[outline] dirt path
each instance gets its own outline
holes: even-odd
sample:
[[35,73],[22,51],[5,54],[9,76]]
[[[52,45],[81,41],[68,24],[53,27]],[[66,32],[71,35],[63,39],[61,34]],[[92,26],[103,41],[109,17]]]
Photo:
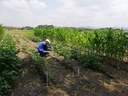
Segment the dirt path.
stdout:
[[[34,96],[38,95],[39,92],[43,90],[41,89],[45,89],[45,86],[42,80],[40,75],[39,74],[32,61],[33,61],[29,53],[29,50],[34,49],[34,51],[37,47],[37,45],[33,42],[29,40],[25,37],[25,31],[21,30],[9,30],[8,33],[12,35],[14,38],[17,44],[17,48],[20,50],[20,54],[19,52],[18,57],[20,57],[22,61],[21,63],[22,71],[22,76],[18,78],[18,79],[15,83],[15,87],[11,95],[12,96]],[[46,91],[45,90],[43,94],[45,94]]]
[[23,71],[24,72],[22,77],[21,77],[17,80],[15,88],[11,95],[12,96],[37,96],[35,95],[39,93],[37,92],[39,92],[46,87],[44,86],[46,85],[44,85],[40,75],[39,76],[38,72],[32,64],[31,59],[29,58],[25,58],[23,61],[22,65]]
[[[128,78],[127,73],[120,70],[114,69],[113,67],[109,66],[111,74],[113,78],[111,78],[102,73],[94,71],[84,68],[81,66],[80,66],[78,62],[74,61],[72,61],[72,68],[67,68],[64,63],[63,60],[59,59],[58,56],[53,57],[49,57],[47,60],[49,63],[49,72],[50,70],[49,74],[51,78],[51,81],[53,85],[49,87],[48,93],[51,95],[49,96],[127,96],[128,92]],[[40,95],[43,96],[43,95],[44,94]],[[50,95],[46,95],[48,96]]]

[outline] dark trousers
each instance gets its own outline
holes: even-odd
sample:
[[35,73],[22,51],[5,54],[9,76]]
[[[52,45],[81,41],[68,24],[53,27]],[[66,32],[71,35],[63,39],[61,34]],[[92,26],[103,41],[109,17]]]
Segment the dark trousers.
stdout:
[[39,52],[40,54],[40,56],[45,57],[47,57],[45,56],[49,53]]
[[47,54],[50,54],[45,52],[38,50],[40,49],[37,49],[41,57],[46,57]]

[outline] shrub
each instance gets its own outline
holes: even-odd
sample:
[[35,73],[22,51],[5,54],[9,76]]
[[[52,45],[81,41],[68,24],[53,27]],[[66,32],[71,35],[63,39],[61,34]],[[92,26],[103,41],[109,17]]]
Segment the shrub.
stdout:
[[[105,71],[105,65],[103,65],[100,61],[100,59],[93,54],[89,54],[91,55],[86,55],[85,54],[84,59],[81,60],[82,63],[84,67],[86,67],[94,70]],[[83,60],[83,61],[82,62],[82,60]]]
[[29,39],[34,42],[38,42],[41,41],[38,37],[34,36],[28,36]]
[[4,32],[2,25],[0,25],[0,41],[2,39]]
[[19,64],[19,59],[16,55],[18,52],[18,50],[16,50],[16,46],[15,43],[10,35],[7,35],[0,43],[1,43],[0,48],[0,93],[4,93],[8,92],[8,90],[12,87],[13,83],[13,82],[17,77],[19,75],[19,71],[20,73],[18,62]]

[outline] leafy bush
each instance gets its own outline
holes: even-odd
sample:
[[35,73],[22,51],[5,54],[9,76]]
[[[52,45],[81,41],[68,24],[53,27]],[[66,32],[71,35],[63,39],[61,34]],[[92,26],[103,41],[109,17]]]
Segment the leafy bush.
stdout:
[[97,54],[86,52],[88,53],[83,53],[83,55],[80,51],[79,53],[79,49],[75,48],[74,47],[71,51],[71,58],[72,58],[79,61],[82,66],[93,70],[105,71],[105,67],[101,62],[100,58],[95,55]]
[[43,30],[44,29],[39,28],[35,28],[34,31],[34,35],[38,37],[41,37]]
[[0,43],[1,43],[0,48],[0,93],[6,93],[8,90],[9,89],[12,87],[13,83],[13,82],[17,77],[19,73],[19,67],[18,62],[19,64],[19,59],[16,55],[18,52],[18,50],[16,50],[16,45],[14,41],[10,35],[7,35]]
[[1,40],[4,33],[4,31],[2,25],[0,25],[0,40]]
[[29,39],[34,42],[38,42],[41,41],[38,37],[34,36],[28,36]]
[[81,61],[81,62],[83,65],[83,66],[94,70],[105,71],[105,65],[102,64],[99,58],[94,55],[95,54],[91,54],[89,55],[85,55],[83,60],[83,57]]

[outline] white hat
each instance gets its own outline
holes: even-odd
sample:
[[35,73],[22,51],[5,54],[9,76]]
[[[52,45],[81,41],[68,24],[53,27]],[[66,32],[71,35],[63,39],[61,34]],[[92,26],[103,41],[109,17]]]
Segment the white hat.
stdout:
[[47,41],[49,43],[51,43],[49,39],[44,40]]

